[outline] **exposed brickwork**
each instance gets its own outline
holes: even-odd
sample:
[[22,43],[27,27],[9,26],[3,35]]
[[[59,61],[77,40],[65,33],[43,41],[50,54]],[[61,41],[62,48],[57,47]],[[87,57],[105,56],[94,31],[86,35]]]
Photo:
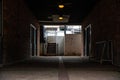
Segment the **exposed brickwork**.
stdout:
[[29,9],[29,7],[28,9],[24,1],[25,0],[3,0],[3,17],[4,25],[3,23],[4,29],[4,38],[3,42],[4,46],[3,49],[4,47],[4,62],[12,62],[18,60],[24,59],[28,57],[29,57],[30,45],[30,25],[31,23],[35,25],[38,29],[39,27],[39,25],[36,19],[32,14]]
[[114,48],[115,50],[114,54],[115,64],[120,64],[120,57],[119,59],[120,55],[120,0],[101,0],[96,6],[93,10],[86,18],[83,22],[82,24],[85,28],[88,24],[91,24],[92,26],[92,45],[93,49],[92,47],[93,50],[91,51],[94,51],[94,46],[95,42],[105,40],[113,40],[114,44]]

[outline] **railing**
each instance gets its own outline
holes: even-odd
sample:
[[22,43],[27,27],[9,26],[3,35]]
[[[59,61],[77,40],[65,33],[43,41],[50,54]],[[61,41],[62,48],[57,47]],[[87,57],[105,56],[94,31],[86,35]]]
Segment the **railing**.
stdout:
[[96,61],[100,62],[101,64],[105,61],[110,61],[113,65],[113,44],[112,40],[107,40],[109,41],[104,41],[96,42],[95,48],[94,59]]

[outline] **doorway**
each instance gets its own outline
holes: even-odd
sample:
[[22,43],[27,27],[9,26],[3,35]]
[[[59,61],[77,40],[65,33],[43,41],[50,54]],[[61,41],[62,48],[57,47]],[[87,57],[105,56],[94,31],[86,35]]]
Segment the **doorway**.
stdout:
[[91,56],[91,24],[89,24],[85,29],[85,52],[84,56]]
[[44,31],[45,35],[45,47],[46,45],[45,50],[45,54],[43,55],[51,55],[54,56],[52,55],[57,56],[64,55],[64,28],[63,30],[64,26],[65,25],[44,25],[45,33]]
[[60,56],[83,56],[83,39],[82,26],[80,25],[44,25],[44,38],[45,42],[44,47],[44,55],[48,55],[47,56],[49,55]]
[[30,25],[30,56],[37,56],[37,30],[35,26],[31,24]]

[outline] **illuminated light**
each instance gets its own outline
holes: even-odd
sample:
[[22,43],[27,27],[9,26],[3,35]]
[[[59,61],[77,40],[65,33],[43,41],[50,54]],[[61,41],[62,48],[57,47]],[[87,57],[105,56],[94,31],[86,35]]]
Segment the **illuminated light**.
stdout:
[[60,4],[62,5],[58,5],[59,8],[64,8],[64,5]]
[[63,18],[64,17],[59,17],[59,20],[62,20]]

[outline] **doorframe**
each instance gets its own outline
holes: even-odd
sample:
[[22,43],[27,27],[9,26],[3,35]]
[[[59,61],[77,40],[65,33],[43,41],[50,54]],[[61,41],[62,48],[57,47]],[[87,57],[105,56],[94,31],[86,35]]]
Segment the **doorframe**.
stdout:
[[[85,47],[84,52],[85,52],[84,55],[85,56],[91,57],[91,51],[92,47],[91,49],[92,39],[91,41],[92,34],[91,27],[92,29],[91,24],[89,24],[89,25],[85,27],[85,35],[84,36],[86,37],[84,38],[85,40],[84,39],[85,43],[84,49]],[[87,41],[88,38],[87,35],[88,37],[87,33],[88,35],[87,30],[89,30],[90,28],[89,37],[90,35],[89,40],[90,40],[89,43]],[[88,49],[86,48],[89,48],[89,51],[87,51]],[[86,46],[88,45],[89,47]]]
[[[31,57],[36,56],[37,56],[37,28],[32,24],[30,24],[30,55]],[[33,44],[35,45],[32,45],[32,41],[31,40],[33,37],[34,40]],[[32,32],[31,28],[32,29],[34,30],[33,34],[32,33],[31,30]],[[32,51],[32,49],[33,47],[34,49],[33,50],[35,51]],[[32,37],[32,35],[33,35],[35,36]],[[32,53],[33,52],[35,53]]]

